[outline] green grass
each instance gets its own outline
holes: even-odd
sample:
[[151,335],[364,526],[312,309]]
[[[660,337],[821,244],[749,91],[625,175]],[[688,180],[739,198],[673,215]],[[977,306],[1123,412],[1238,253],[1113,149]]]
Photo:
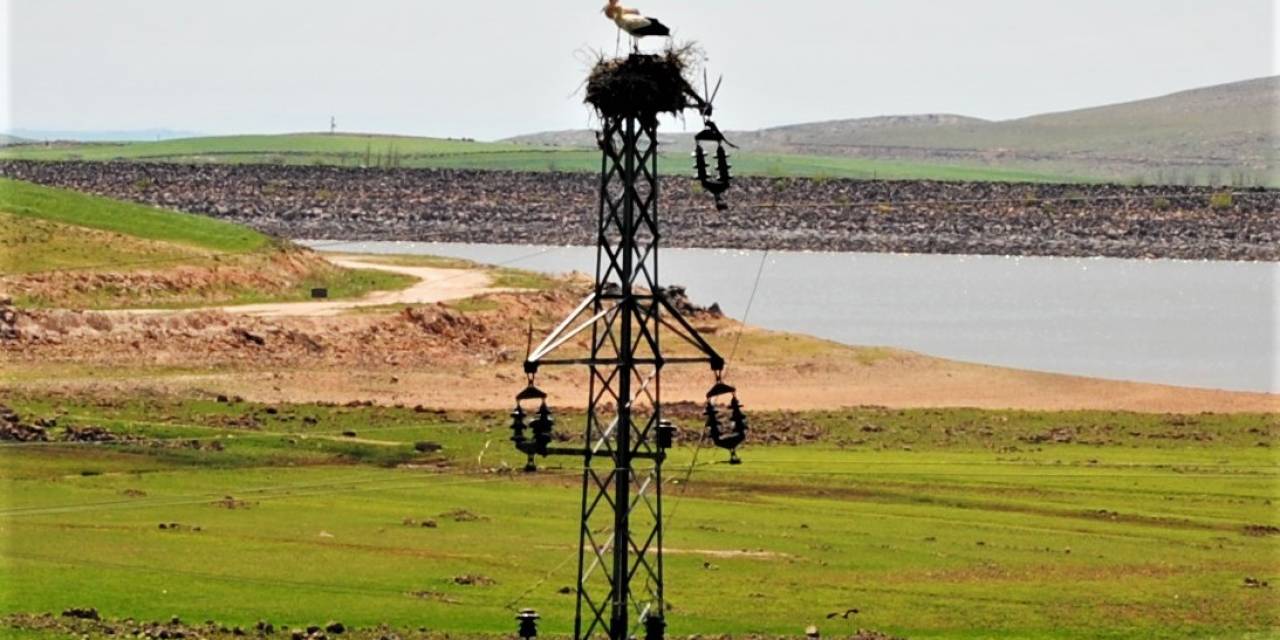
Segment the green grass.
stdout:
[[[1051,413],[961,410],[866,410],[754,415],[758,435],[798,422],[821,430],[820,440],[800,446],[747,447],[742,467],[723,465],[723,452],[703,450],[690,485],[668,484],[667,576],[672,638],[694,634],[795,633],[814,622],[830,637],[868,627],[912,638],[1238,638],[1271,636],[1280,616],[1273,590],[1244,588],[1245,576],[1278,583],[1280,538],[1246,535],[1246,525],[1279,525],[1276,460],[1274,415],[1165,416],[1096,412]],[[5,399],[21,413],[150,437],[222,443],[222,450],[136,445],[0,447],[1,614],[93,606],[115,618],[206,620],[245,625],[262,618],[293,626],[335,619],[357,626],[425,627],[452,634],[509,634],[515,606],[537,607],[545,634],[568,632],[574,597],[557,592],[574,581],[579,478],[567,460],[536,476],[481,473],[481,468],[523,463],[509,448],[504,415],[305,405],[280,407],[158,397],[105,399],[34,396],[23,393]],[[452,579],[467,573],[492,578],[492,586],[459,586]],[[1073,443],[1034,442],[1051,429],[1068,429]],[[687,445],[675,450],[670,468],[685,470],[694,452]],[[441,443],[444,452],[423,456],[410,447],[418,439]],[[443,514],[463,508],[483,519],[461,523]],[[201,528],[160,531],[161,522]],[[561,429],[581,422],[578,416],[561,416]],[[403,522],[436,519],[434,530]],[[217,506],[228,495],[247,508]],[[849,619],[827,616],[856,607]]]
[[249,228],[203,216],[178,212],[77,193],[4,178],[0,178],[0,211],[18,216],[118,233],[142,239],[166,242],[220,252],[245,253],[265,248],[271,243],[268,237]]
[[[314,275],[303,280],[296,288],[294,295],[297,300],[311,300],[310,291],[314,288],[327,288],[329,299],[348,299],[361,297],[372,292],[404,289],[418,282],[418,279],[412,276],[373,269],[338,269],[334,274]],[[276,296],[275,300],[282,299]]]
[[367,151],[371,156],[412,155],[436,155],[515,150],[520,148],[514,145],[414,137],[346,134],[288,134],[284,135],[249,135],[189,138],[161,141],[125,143],[89,143],[60,145],[52,147],[30,146],[5,148],[2,157],[45,160],[63,160],[72,159],[96,161],[189,159],[198,156],[253,156],[262,155],[299,156],[322,155],[344,156],[363,161]]
[[[202,216],[138,205],[0,178],[0,276],[29,277],[48,276],[53,280],[29,290],[18,284],[11,293],[17,305],[25,307],[66,307],[88,309],[138,308],[177,308],[309,300],[312,288],[327,288],[331,299],[356,298],[373,291],[402,289],[417,281],[411,276],[370,269],[342,269],[317,259],[300,275],[296,271],[284,271],[278,262],[291,247],[246,227]],[[136,280],[96,276],[141,271],[162,273],[180,267],[204,268],[204,278],[191,276],[185,288],[170,285],[141,288]],[[287,285],[271,290],[230,274],[236,270],[245,274],[276,272]]]
[[[327,300],[341,300],[359,298],[374,292],[403,289],[416,283],[417,279],[411,276],[372,269],[349,269],[334,267],[314,272],[283,289],[268,291],[252,286],[221,283],[189,291],[169,291],[142,297],[131,287],[116,285],[102,285],[86,291],[58,291],[51,295],[20,294],[12,296],[16,305],[25,308],[71,308],[89,310],[134,309],[155,309],[174,310],[195,309],[213,306],[228,306],[312,301],[312,288],[326,288],[328,292]],[[203,264],[198,259],[185,264]]]
[[92,230],[85,227],[56,223],[36,218],[18,216],[0,211],[0,275],[16,275],[36,273],[57,269],[100,270],[106,266],[198,261],[206,257],[206,252],[175,244],[142,240],[123,235]]
[[[341,134],[291,134],[285,135],[233,136],[115,144],[73,144],[50,147],[31,146],[0,148],[0,159],[108,161],[112,160],[374,166],[530,171],[598,172],[600,155],[594,150],[549,148],[505,143],[470,142],[427,138]],[[786,154],[743,152],[733,155],[736,174],[781,177],[855,178],[1059,182],[1079,182],[1081,178],[1023,170]],[[690,164],[686,151],[661,154],[668,171]]]

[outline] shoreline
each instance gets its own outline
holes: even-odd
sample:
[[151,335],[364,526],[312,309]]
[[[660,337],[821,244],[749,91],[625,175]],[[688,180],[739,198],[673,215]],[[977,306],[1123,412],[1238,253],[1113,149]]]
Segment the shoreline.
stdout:
[[[719,214],[685,177],[667,176],[661,181],[664,246],[674,248],[714,245],[739,249],[966,255],[997,255],[1280,262],[1280,190],[1257,188],[911,181],[741,177],[730,193],[730,210]],[[498,241],[505,244],[595,243],[599,179],[590,174],[431,169],[359,169],[323,166],[0,161],[1,176],[231,220],[283,238],[324,237],[346,240],[411,240],[427,242]]]
[[[1255,359],[1236,361],[1235,371],[1253,371],[1249,376],[1197,373],[1196,365],[1217,366],[1240,351],[1239,340],[1223,343],[1218,358],[1203,362],[1198,354],[1181,366],[1142,366],[1154,354],[1140,347],[1124,346],[1097,356],[1116,359],[1110,366],[1093,367],[1049,344],[1035,356],[1017,345],[1035,338],[1025,332],[1012,336],[1014,347],[975,352],[972,348],[978,320],[1001,321],[1000,311],[936,327],[946,339],[920,342],[911,330],[886,333],[882,322],[850,311],[849,322],[858,326],[870,321],[870,332],[846,331],[832,325],[833,315],[817,309],[807,321],[794,321],[760,306],[747,321],[762,328],[813,336],[851,347],[874,345],[898,348],[962,362],[1048,374],[1084,377],[1120,383],[1155,384],[1182,388],[1247,393],[1280,393],[1274,374],[1262,377]],[[876,275],[885,269],[914,275],[942,270],[980,277],[982,273],[1059,273],[1052,281],[1063,283],[1061,307],[1086,313],[1096,307],[1111,333],[1098,337],[1078,335],[1068,328],[1066,340],[1092,344],[1091,354],[1109,344],[1130,345],[1129,339],[1143,339],[1132,325],[1161,317],[1161,296],[1170,292],[1162,288],[1151,290],[1154,302],[1108,311],[1081,297],[1088,287],[1072,285],[1061,276],[1095,279],[1117,271],[1137,282],[1128,289],[1142,289],[1154,278],[1177,279],[1187,269],[1253,283],[1280,275],[1280,265],[1273,263],[1178,261],[1183,267],[1170,269],[1171,261],[1145,260],[975,256],[970,257],[800,252],[770,252],[770,268],[764,272],[769,300],[785,306],[799,304],[790,291],[806,291],[803,279],[797,280],[796,264],[851,264],[853,269]],[[352,251],[370,254],[430,254],[532,270],[552,276],[587,272],[592,266],[583,256],[594,255],[591,247],[573,246],[477,244],[361,243],[330,245],[328,240],[304,242],[319,247],[318,251]],[[719,303],[733,319],[741,320],[743,298],[725,293],[751,288],[750,273],[739,278],[710,276],[696,271],[679,274],[667,272],[672,283],[686,285],[700,304]],[[725,273],[754,272],[762,253],[738,250],[665,250],[664,254],[684,265],[703,264],[729,256]],[[1214,321],[1193,312],[1158,335],[1203,336]],[[912,326],[902,306],[874,293],[862,301],[882,310],[882,316]],[[1009,280],[1007,286],[1019,282],[1028,304],[1038,307],[1046,300],[1022,288],[1038,280],[1033,275],[1030,280]],[[1043,331],[1058,331],[1050,325],[1052,314],[1035,314],[1024,321]],[[971,294],[984,299],[994,291],[977,280],[972,286]],[[832,305],[852,304],[847,295],[836,293],[829,300]],[[1257,323],[1233,324],[1238,330],[1257,332]],[[1242,304],[1233,310],[1241,315],[1255,310],[1256,305]],[[1106,287],[1088,294],[1114,296],[1116,291]],[[1189,282],[1174,288],[1196,297]],[[848,286],[845,277],[834,277],[832,286]],[[921,309],[937,313],[936,305]]]
[[[1280,268],[1280,259],[1258,260],[1199,258],[1083,256],[1002,254],[953,253],[944,254],[934,253],[852,251],[821,249],[766,249],[711,246],[663,246],[662,251],[705,251],[752,255],[767,251],[772,255],[829,255],[911,257],[934,257],[1019,260],[1123,262],[1195,264],[1248,265],[1272,265]],[[414,245],[487,246],[509,246],[548,251],[594,249],[594,244],[556,244],[517,242],[513,243],[495,242],[392,240],[363,239],[349,240],[334,238],[294,238],[289,241],[320,253],[347,253],[352,246],[369,243]],[[367,255],[396,255],[391,253],[375,253]]]

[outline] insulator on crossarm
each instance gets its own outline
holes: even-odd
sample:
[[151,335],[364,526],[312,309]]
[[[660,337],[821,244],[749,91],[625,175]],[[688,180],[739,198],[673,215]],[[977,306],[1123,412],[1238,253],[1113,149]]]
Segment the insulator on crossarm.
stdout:
[[695,149],[693,156],[695,160],[695,179],[705,183],[709,179],[709,175],[706,152],[699,144]]
[[673,447],[676,430],[675,426],[668,420],[661,420],[656,429],[656,442],[657,446],[661,451]]
[[512,420],[511,429],[513,433],[511,440],[518,448],[527,441],[525,434],[527,427],[524,421],[525,413],[522,407],[517,404],[516,408],[511,412]]
[[744,435],[748,430],[747,418],[742,410],[742,406],[736,395],[731,400],[730,406],[731,412],[731,421],[734,434]]
[[708,436],[714,441],[720,438],[722,431],[717,409],[712,401],[707,401],[704,411],[706,418],[705,425],[707,429]]
[[538,415],[530,425],[533,431],[536,450],[539,455],[547,456],[548,447],[552,439],[552,435],[555,421],[547,404],[543,401],[538,410]]
[[644,619],[645,636],[645,640],[663,640],[665,635],[666,625],[665,620],[662,615],[650,614]]
[[537,636],[537,621],[540,617],[535,610],[526,608],[521,610],[516,617],[518,623],[518,635],[521,640],[534,640]]

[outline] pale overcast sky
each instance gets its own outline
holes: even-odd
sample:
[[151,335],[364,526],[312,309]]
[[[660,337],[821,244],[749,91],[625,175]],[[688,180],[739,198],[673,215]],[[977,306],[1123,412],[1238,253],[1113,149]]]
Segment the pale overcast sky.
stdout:
[[[616,29],[599,13],[605,0],[459,1],[409,0],[4,0],[7,49],[0,61],[0,89],[7,89],[0,129],[114,130],[164,128],[216,133],[323,130],[335,114],[340,129],[489,139],[541,130],[585,127],[590,123],[578,89],[593,50],[614,51]],[[680,39],[695,39],[709,52],[711,70],[727,77],[718,106],[722,126],[741,129],[815,120],[906,113],[945,112],[1000,119],[1146,97],[1194,87],[1276,74],[1280,64],[1275,35],[1279,27],[1274,0],[633,0],[629,2],[672,27]]]

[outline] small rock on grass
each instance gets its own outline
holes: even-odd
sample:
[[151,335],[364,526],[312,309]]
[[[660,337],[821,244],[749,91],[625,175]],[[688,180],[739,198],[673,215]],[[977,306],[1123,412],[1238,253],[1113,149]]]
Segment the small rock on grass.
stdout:
[[96,608],[80,608],[71,608],[63,611],[62,616],[65,617],[89,620],[100,620],[100,614]]

